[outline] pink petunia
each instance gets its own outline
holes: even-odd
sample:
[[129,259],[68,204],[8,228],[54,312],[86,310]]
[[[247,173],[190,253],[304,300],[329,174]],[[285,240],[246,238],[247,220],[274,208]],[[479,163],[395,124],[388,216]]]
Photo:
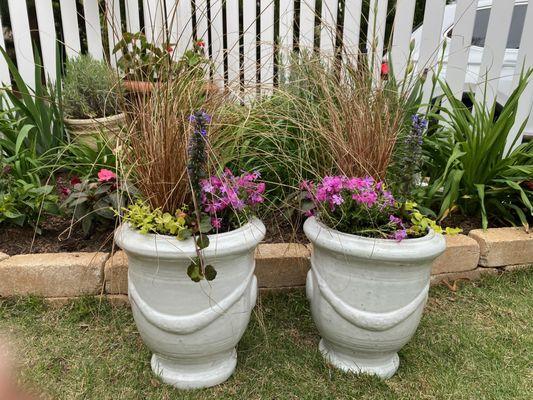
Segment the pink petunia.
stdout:
[[101,182],[107,182],[111,181],[116,180],[116,174],[111,171],[107,169],[101,169],[98,173],[98,180]]

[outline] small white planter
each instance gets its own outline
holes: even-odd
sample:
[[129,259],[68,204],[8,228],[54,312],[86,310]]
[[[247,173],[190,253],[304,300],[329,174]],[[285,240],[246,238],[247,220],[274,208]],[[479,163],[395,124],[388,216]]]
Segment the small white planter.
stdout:
[[432,231],[422,238],[404,240],[400,242],[393,240],[368,238],[342,233],[329,228],[311,217],[304,224],[305,235],[312,242],[311,269],[307,275],[306,289],[314,321],[322,338],[319,345],[320,351],[331,364],[345,371],[373,374],[385,379],[393,376],[399,365],[398,351],[411,339],[419,323],[428,294],[432,261],[446,249],[443,236]]
[[182,389],[209,387],[223,382],[230,377],[236,367],[237,357],[235,348],[247,327],[257,296],[257,282],[254,272],[255,267],[254,250],[265,234],[265,227],[260,220],[254,219],[239,229],[226,233],[209,236],[210,244],[203,252],[208,263],[213,265],[218,272],[215,280],[196,283],[189,278],[186,271],[191,259],[196,256],[193,239],[178,241],[175,237],[149,234],[144,235],[124,224],[119,227],[115,234],[115,241],[127,254],[129,263],[128,280],[128,293],[136,325],[143,340],[153,353],[151,364],[153,370],[165,382]]
[[115,148],[117,138],[125,124],[126,118],[125,113],[99,118],[78,119],[64,118],[65,124],[73,140],[87,144],[94,148],[96,145],[96,139],[101,136],[111,148]]

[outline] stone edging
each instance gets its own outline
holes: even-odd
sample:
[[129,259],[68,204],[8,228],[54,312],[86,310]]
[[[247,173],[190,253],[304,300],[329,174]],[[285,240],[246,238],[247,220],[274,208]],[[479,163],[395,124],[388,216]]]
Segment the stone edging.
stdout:
[[[33,294],[44,297],[57,304],[61,304],[73,297],[88,295],[107,297],[113,304],[127,304],[127,257],[121,250],[111,256],[107,253],[64,253],[19,255],[10,257],[0,252],[0,297],[4,297]],[[446,237],[447,249],[433,264],[431,283],[436,284],[464,279],[474,280],[485,274],[495,274],[508,270],[527,267],[533,264],[533,234],[518,228],[496,228],[485,230],[472,230],[469,235],[459,235]],[[307,245],[289,243],[261,244],[256,251],[256,273],[260,290],[278,290],[304,286],[309,265],[310,249]]]

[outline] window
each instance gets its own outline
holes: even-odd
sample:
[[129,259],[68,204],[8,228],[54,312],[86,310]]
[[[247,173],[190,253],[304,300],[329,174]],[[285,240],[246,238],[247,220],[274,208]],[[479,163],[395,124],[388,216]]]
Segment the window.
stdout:
[[[512,18],[511,25],[508,37],[507,44],[508,49],[519,49],[527,8],[527,4],[521,4],[514,7]],[[472,45],[482,47],[484,47],[487,32],[491,8],[486,8],[477,11],[473,32],[472,41]],[[452,29],[448,33],[448,37],[452,37]]]

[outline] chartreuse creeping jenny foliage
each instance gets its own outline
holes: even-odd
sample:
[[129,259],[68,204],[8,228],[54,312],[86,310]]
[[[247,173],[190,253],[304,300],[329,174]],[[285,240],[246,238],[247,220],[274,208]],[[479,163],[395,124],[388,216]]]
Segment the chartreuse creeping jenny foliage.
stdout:
[[184,240],[192,236],[192,232],[187,222],[190,217],[186,214],[187,207],[183,207],[172,214],[165,212],[158,208],[153,211],[150,206],[140,201],[138,201],[123,210],[123,220],[128,223],[134,228],[139,230],[141,234],[155,233],[174,236],[179,240]]

